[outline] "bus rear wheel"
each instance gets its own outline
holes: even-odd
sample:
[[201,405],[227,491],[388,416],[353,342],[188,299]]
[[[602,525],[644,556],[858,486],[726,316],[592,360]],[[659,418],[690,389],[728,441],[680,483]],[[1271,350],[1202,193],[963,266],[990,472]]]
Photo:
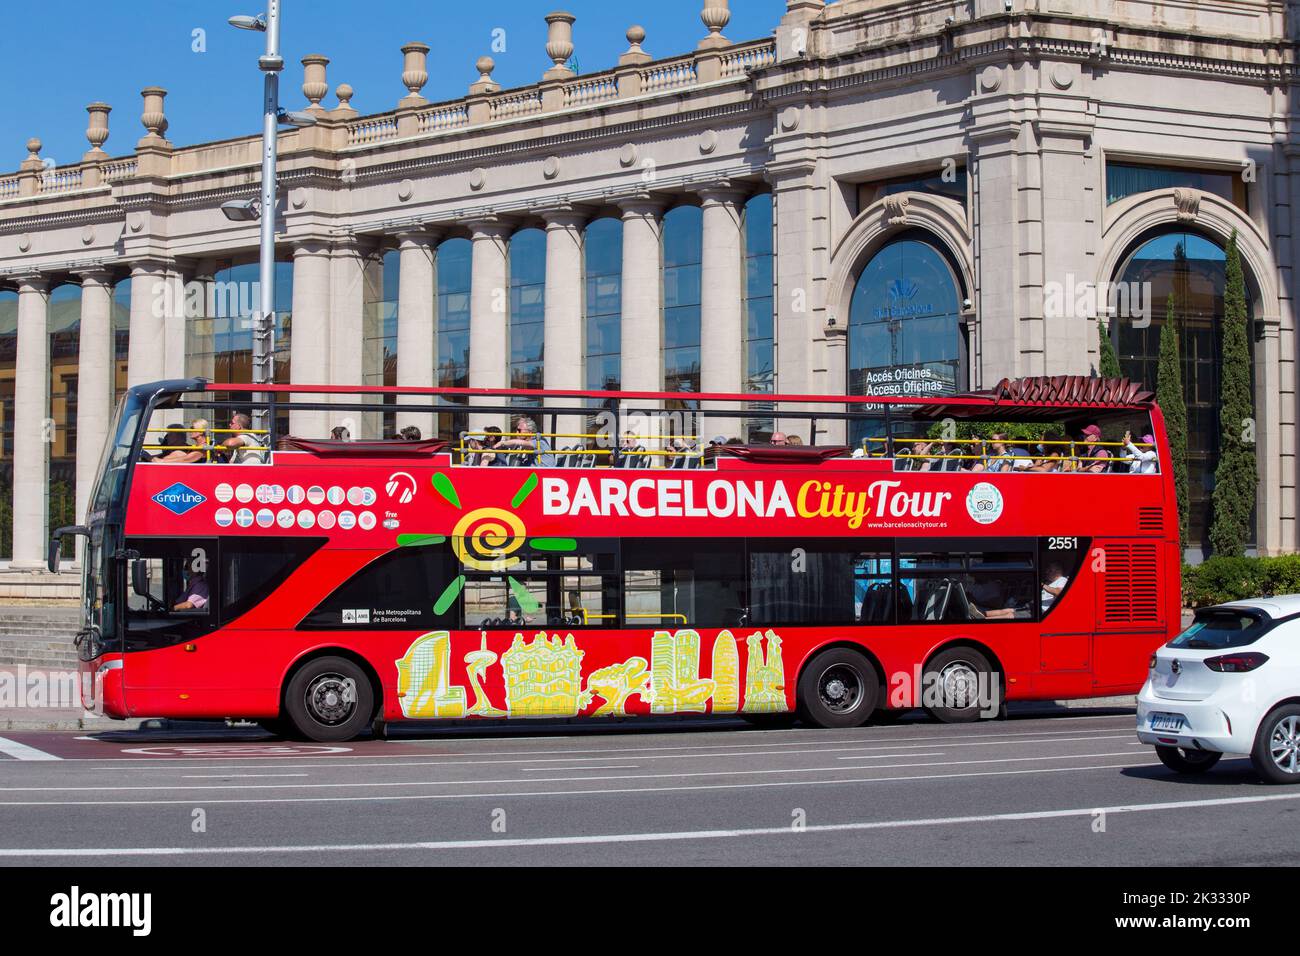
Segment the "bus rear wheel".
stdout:
[[[962,723],[978,721],[990,708],[990,704],[999,708],[1002,703],[996,673],[985,655],[971,647],[953,647],[939,653],[927,664],[923,677],[922,696],[927,701],[926,712],[933,718],[944,723]],[[998,699],[995,703],[986,698],[998,693]]]
[[352,661],[342,657],[329,656],[312,660],[303,665],[290,679],[285,690],[284,709],[296,731],[309,740],[324,742],[352,740],[370,726],[374,715],[375,692],[368,675]]
[[879,678],[873,666],[865,656],[849,648],[831,648],[816,656],[804,669],[797,686],[798,712],[804,721],[823,728],[848,728],[863,725],[876,709],[879,692]]

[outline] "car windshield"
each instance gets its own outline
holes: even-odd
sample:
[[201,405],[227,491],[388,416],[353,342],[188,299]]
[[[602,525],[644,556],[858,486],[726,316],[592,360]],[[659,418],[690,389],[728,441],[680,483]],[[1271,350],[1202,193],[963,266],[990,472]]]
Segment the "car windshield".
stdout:
[[1263,613],[1226,608],[1213,608],[1197,612],[1194,622],[1171,642],[1168,646],[1190,649],[1220,649],[1241,647],[1252,643],[1268,630],[1269,620]]

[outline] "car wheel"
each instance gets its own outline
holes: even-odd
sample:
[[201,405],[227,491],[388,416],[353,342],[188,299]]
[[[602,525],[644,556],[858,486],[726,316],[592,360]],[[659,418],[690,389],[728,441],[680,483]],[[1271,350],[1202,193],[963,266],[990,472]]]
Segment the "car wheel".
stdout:
[[314,659],[305,664],[292,676],[285,690],[284,709],[296,730],[308,739],[323,742],[345,741],[353,739],[370,726],[374,715],[375,692],[370,679],[360,667],[346,658],[330,656]]
[[806,665],[799,679],[797,690],[799,714],[806,721],[822,728],[848,728],[863,725],[875,710],[879,693],[879,676],[869,660],[863,654],[848,648],[833,648],[820,653]]
[[1222,757],[1222,753],[1161,745],[1157,745],[1155,749],[1158,757],[1165,766],[1181,774],[1199,774],[1207,771],[1217,764]]
[[1252,763],[1260,776],[1268,782],[1279,784],[1291,784],[1300,783],[1300,705],[1288,704],[1276,708],[1266,715],[1260,725],[1251,757]]
[[[926,712],[942,723],[963,723],[976,721],[985,715],[988,701],[983,699],[995,687],[996,673],[985,655],[971,647],[953,647],[934,656],[926,667],[921,691],[923,700],[936,695],[940,703],[926,705]],[[1001,692],[998,688],[997,713],[1001,712]]]

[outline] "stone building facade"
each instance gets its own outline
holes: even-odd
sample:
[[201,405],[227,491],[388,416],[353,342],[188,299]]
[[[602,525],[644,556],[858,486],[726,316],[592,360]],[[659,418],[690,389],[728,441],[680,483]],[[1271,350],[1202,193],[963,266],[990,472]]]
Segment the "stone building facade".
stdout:
[[[703,0],[704,37],[693,51],[658,59],[638,26],[615,67],[594,74],[573,74],[573,17],[546,16],[549,69],[530,87],[501,90],[488,57],[477,60],[464,98],[436,104],[425,99],[428,46],[402,47],[401,96],[387,113],[359,116],[344,82],[328,106],[327,57],[304,57],[302,92],[316,125],[282,133],[276,377],[281,381],[820,394],[877,391],[929,393],[990,386],[1005,376],[1092,372],[1103,319],[1129,375],[1153,376],[1155,342],[1171,299],[1182,328],[1192,429],[1194,539],[1202,536],[1214,460],[1224,248],[1235,232],[1246,272],[1251,316],[1260,479],[1256,539],[1261,552],[1296,550],[1296,396],[1293,294],[1300,171],[1293,106],[1295,10],[1278,0],[792,0],[768,39],[729,41],[727,0]],[[225,219],[220,204],[258,195],[259,141],[253,136],[180,148],[168,141],[164,88],[143,90],[142,136],[131,151],[108,153],[110,106],[89,105],[88,151],[77,165],[49,166],[35,137],[16,173],[0,175],[0,396],[3,400],[3,480],[12,504],[12,566],[40,564],[51,516],[81,515],[115,397],[127,384],[198,374],[220,381],[248,380],[258,224]],[[293,431],[324,435],[335,422],[327,413],[301,413]],[[395,411],[388,428],[419,419]]]

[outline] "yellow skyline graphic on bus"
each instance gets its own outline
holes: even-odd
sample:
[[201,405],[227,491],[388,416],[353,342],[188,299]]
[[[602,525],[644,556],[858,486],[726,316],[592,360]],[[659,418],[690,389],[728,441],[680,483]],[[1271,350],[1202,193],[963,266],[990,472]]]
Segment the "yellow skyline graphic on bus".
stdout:
[[[395,663],[398,673],[397,696],[403,716],[413,719],[480,717],[577,717],[596,697],[602,701],[591,716],[627,716],[627,701],[636,695],[649,702],[651,713],[774,713],[787,711],[782,639],[770,629],[744,638],[747,650],[742,699],[738,642],[730,630],[720,630],[711,647],[711,677],[700,676],[702,636],[694,629],[656,630],[651,639],[651,660],[638,656],[593,670],[583,682],[582,665],[585,655],[572,634],[537,632],[530,641],[517,631],[509,648],[499,656],[488,649],[486,633],[462,658],[474,700],[470,706],[466,687],[451,684],[452,639],[449,631],[433,631],[418,637]],[[496,707],[490,696],[488,675],[495,665],[501,668],[505,707]]]

